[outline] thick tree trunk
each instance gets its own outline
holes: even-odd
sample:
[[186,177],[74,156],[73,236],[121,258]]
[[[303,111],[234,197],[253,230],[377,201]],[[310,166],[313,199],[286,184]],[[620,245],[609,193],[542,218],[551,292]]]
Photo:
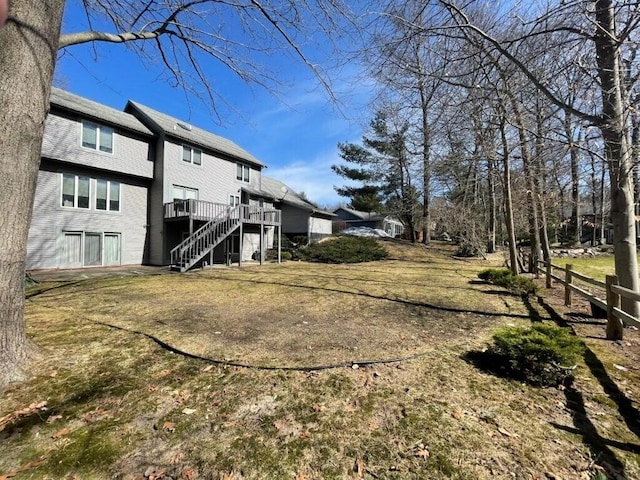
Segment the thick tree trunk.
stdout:
[[[600,126],[605,146],[605,157],[608,161],[611,187],[611,216],[614,232],[615,268],[620,285],[638,292],[639,286],[635,226],[632,154],[627,135],[627,122],[625,116],[619,46],[616,36],[614,4],[613,0],[596,0],[595,5],[596,32],[595,39],[598,69],[601,85],[603,122]],[[637,318],[639,314],[637,301],[622,298],[622,309]]]
[[[507,92],[515,117],[518,134],[520,149],[527,188],[527,203],[529,227],[529,234],[531,246],[531,253],[534,264],[541,257],[539,211],[537,204],[538,200],[538,196],[533,178],[528,142],[523,117],[519,103],[513,93],[509,89]],[[532,271],[532,264],[529,269]]]
[[5,27],[0,30],[0,124],[4,126],[0,136],[0,203],[3,207],[0,211],[0,384],[22,377],[29,351],[24,322],[24,282],[27,239],[39,165],[44,124],[49,104],[49,96],[56,57],[64,0],[13,0],[10,6],[9,19]]

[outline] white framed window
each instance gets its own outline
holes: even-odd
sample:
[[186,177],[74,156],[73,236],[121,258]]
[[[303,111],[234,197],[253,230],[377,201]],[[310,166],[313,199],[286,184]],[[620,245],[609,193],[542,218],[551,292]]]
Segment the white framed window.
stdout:
[[229,204],[234,207],[240,205],[240,197],[241,196],[232,194],[230,195],[229,196]]
[[202,151],[198,149],[189,146],[183,145],[183,156],[182,158],[184,162],[191,163],[197,165],[201,165],[202,159]]
[[119,182],[97,179],[96,182],[96,190],[95,209],[98,210],[118,212],[120,211],[120,184]]
[[236,179],[245,182],[250,182],[250,167],[247,165],[241,163],[237,163],[237,170]]
[[86,209],[90,209],[90,178],[86,176],[64,173],[61,176],[62,181],[61,196],[61,206],[65,207]]
[[82,147],[110,154],[113,153],[114,141],[114,130],[110,128],[90,121],[82,120]]
[[173,201],[185,200],[192,199],[198,199],[198,190],[193,188],[186,187],[177,185],[173,185]]
[[97,266],[109,266],[121,264],[121,234],[114,232],[63,231],[62,234],[60,256],[60,266],[64,268],[73,268]]

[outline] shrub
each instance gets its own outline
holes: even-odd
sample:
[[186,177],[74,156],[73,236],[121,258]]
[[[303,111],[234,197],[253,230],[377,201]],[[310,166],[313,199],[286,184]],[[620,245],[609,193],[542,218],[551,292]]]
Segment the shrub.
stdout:
[[508,269],[487,269],[480,272],[477,276],[481,279],[506,288],[511,292],[522,295],[531,295],[535,294],[537,288],[534,282],[528,278],[515,275]]
[[494,345],[490,347],[486,353],[495,361],[495,367],[508,377],[539,386],[556,386],[565,382],[572,377],[570,368],[584,352],[584,345],[581,340],[564,329],[552,325],[538,324],[528,328],[520,328],[512,327],[501,330],[493,335]]
[[292,253],[288,251],[284,251],[282,252],[281,253],[281,260],[291,260],[293,257]]
[[483,255],[487,251],[483,245],[479,245],[469,241],[464,241],[460,243],[458,248],[454,256],[469,258],[467,257],[478,257]]
[[354,263],[381,260],[389,255],[382,245],[372,238],[351,236],[341,236],[339,237],[330,237],[323,241],[301,248],[295,252],[296,258],[308,261],[324,263]]

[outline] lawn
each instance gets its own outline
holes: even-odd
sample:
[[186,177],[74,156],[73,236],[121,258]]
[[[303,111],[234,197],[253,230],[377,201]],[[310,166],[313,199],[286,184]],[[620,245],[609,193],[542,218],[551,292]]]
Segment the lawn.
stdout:
[[[607,470],[612,478],[640,478],[640,423],[637,410],[640,396],[640,373],[628,354],[639,349],[638,332],[626,332],[625,342],[614,344],[603,341],[604,327],[581,317],[580,310],[567,317],[557,304],[556,292],[543,292],[543,298],[527,300],[477,280],[479,270],[502,263],[499,257],[490,262],[454,258],[446,245],[424,247],[385,241],[391,257],[384,261],[347,265],[325,265],[296,262],[256,267],[205,270],[184,274],[95,279],[66,284],[37,284],[27,302],[28,333],[40,350],[30,380],[6,388],[0,400],[0,478],[157,479],[543,479],[596,479]],[[486,348],[495,329],[507,325],[530,325],[532,319],[565,324],[588,337],[586,358],[577,366],[574,386],[562,389],[538,389],[485,373],[466,360],[465,353]]]

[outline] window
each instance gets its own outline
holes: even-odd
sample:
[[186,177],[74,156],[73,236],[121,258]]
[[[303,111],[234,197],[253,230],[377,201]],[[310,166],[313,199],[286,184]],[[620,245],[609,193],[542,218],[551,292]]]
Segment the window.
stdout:
[[96,182],[96,210],[120,211],[120,183],[116,182],[98,179]]
[[250,167],[246,165],[239,163],[237,165],[237,174],[236,178],[241,181],[248,182],[250,181]]
[[198,190],[191,188],[173,185],[173,199],[174,201],[190,199],[198,199]]
[[234,207],[240,205],[240,196],[238,195],[230,195],[229,198],[229,204]]
[[183,161],[188,163],[192,163],[196,165],[201,165],[202,155],[202,151],[188,146],[183,146]]
[[79,208],[88,209],[90,204],[90,177],[70,174],[66,174],[62,174],[62,187],[61,206],[66,207]]
[[121,233],[102,232],[85,232],[81,231],[75,232],[65,231],[62,235],[60,255],[60,266],[64,268],[73,268],[108,265],[120,265],[121,261]]
[[82,146],[91,149],[106,153],[113,153],[113,129],[109,127],[99,125],[95,123],[82,120]]

